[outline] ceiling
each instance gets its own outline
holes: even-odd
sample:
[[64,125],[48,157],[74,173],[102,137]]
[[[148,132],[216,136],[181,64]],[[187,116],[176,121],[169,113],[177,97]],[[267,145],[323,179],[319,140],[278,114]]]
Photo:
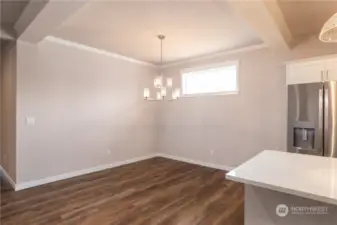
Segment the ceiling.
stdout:
[[28,3],[29,0],[0,0],[1,8],[1,14],[0,12],[1,18],[1,26],[13,28],[14,25],[17,20],[20,16],[24,9]]
[[164,62],[171,62],[193,57],[201,56],[247,46],[261,43],[261,41],[248,25],[244,22],[234,13],[226,2],[202,1],[124,1],[95,1],[87,4],[61,25],[53,35],[68,40],[117,53],[125,56],[152,63],[159,64],[160,48],[160,43],[156,36],[161,33],[167,36],[164,42]]
[[279,0],[279,5],[289,28],[292,34],[295,39],[300,40],[306,38],[313,35],[318,36],[319,33],[324,24],[333,14],[337,13],[337,0],[326,0],[328,1],[320,0]]

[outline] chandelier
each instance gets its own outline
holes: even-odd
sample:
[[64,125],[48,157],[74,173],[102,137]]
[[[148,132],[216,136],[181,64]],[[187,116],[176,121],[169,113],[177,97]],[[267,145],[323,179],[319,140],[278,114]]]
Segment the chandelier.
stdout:
[[[163,35],[159,35],[157,36],[160,41],[160,72],[159,76],[155,77],[153,83],[155,91],[155,98],[152,98],[150,94],[150,88],[144,88],[144,100],[160,101],[163,100],[177,100],[180,96],[180,89],[178,88],[173,89],[173,82],[172,78],[167,77],[169,78],[164,79],[163,73],[162,71],[163,51],[163,41],[166,37]],[[172,97],[166,98],[168,94]]]
[[333,15],[324,25],[319,36],[319,39],[324,42],[337,42],[337,13]]

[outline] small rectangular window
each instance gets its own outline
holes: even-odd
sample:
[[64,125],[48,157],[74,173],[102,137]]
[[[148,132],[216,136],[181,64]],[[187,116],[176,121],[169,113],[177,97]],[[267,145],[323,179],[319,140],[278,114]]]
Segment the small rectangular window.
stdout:
[[238,66],[238,61],[224,64],[210,66],[201,68],[184,70],[181,74],[182,78],[182,95],[186,96],[216,94],[238,94],[238,80],[237,76]]

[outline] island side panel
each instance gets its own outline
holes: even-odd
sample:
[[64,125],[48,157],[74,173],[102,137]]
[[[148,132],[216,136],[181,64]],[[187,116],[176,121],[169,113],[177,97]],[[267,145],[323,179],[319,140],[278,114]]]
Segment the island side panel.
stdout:
[[[296,196],[274,191],[249,185],[245,185],[245,225],[319,225],[337,225],[337,206],[307,199]],[[310,212],[313,214],[304,214],[304,212],[300,212],[298,207],[316,207],[316,206],[321,207],[318,209],[322,211],[328,210],[325,212],[319,212],[322,214],[317,214]],[[276,214],[276,207],[281,204],[288,206],[288,214],[286,215],[285,211],[281,210],[282,217]],[[308,208],[304,211],[308,212]],[[296,209],[291,207],[297,207]]]

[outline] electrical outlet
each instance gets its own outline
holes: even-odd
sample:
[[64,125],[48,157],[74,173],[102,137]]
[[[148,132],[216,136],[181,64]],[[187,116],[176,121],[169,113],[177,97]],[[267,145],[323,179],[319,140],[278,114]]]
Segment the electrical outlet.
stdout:
[[30,126],[34,126],[35,124],[35,118],[33,117],[26,117],[25,119],[26,125]]
[[109,154],[111,154],[111,150],[109,149],[107,150],[107,154],[111,155]]
[[213,157],[214,153],[214,149],[210,149],[210,153]]

